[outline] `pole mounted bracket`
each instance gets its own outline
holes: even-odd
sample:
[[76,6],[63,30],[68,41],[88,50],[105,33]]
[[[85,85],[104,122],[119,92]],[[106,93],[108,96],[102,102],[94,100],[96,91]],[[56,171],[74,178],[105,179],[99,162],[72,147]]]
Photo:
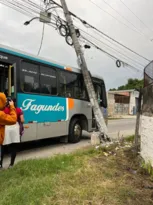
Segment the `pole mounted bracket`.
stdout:
[[39,21],[43,23],[50,23],[51,21],[51,13],[46,11],[44,11],[42,12],[41,10],[40,15]]

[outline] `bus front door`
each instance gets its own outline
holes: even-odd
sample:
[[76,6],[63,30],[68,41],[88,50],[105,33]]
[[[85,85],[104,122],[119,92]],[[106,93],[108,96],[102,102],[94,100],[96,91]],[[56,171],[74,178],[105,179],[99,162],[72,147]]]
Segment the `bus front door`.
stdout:
[[16,87],[15,85],[16,83],[14,71],[15,71],[15,67],[17,66],[9,64],[4,63],[6,64],[0,62],[0,92],[4,92],[6,96],[6,97],[15,98],[16,96],[15,87]]

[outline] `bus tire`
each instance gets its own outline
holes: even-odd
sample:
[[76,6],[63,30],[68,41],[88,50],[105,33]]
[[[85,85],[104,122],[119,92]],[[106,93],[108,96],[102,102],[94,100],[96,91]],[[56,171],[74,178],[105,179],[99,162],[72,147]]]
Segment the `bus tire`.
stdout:
[[72,118],[69,128],[69,134],[68,139],[69,143],[78,143],[80,140],[82,136],[82,128],[80,120],[76,118],[74,118],[73,120]]

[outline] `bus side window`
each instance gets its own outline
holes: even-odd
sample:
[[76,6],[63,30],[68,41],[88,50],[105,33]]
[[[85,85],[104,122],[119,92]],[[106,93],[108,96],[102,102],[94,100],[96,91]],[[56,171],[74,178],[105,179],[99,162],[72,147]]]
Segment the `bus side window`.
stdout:
[[101,97],[102,100],[101,105],[105,108],[107,108],[107,97],[105,84],[103,81],[101,84],[101,88],[102,92]]
[[40,81],[41,93],[44,94],[53,95],[57,95],[57,78],[56,71],[55,69],[50,67],[40,66]]
[[63,71],[60,71],[59,74],[60,88],[60,95],[64,97],[66,96],[66,78]]
[[83,76],[81,73],[79,76],[79,79],[80,77],[79,82],[80,94],[80,98],[83,100],[88,100],[88,96],[84,81]]
[[60,94],[61,96],[75,98],[75,93],[74,95],[75,89],[75,87],[77,83],[77,74],[71,72],[65,71],[60,71]]
[[107,108],[107,99],[105,85],[103,81],[98,81],[100,82],[94,83],[95,93],[96,91],[96,96],[100,106],[106,108]]
[[38,93],[40,92],[39,83],[39,67],[38,65],[27,62],[24,62],[23,60],[22,64],[21,73],[21,87],[25,93],[26,92]]
[[100,84],[98,83],[94,83],[94,87],[96,95],[99,105],[100,105],[100,104],[102,100],[101,97],[102,99],[102,89]]

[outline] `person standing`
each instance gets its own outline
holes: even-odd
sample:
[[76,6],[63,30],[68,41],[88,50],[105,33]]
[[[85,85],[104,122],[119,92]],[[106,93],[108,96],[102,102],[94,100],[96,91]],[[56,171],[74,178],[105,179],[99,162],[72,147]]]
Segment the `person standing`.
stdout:
[[[5,94],[4,93],[0,93],[0,149],[2,144],[3,144],[5,131],[5,126],[8,125],[12,125],[16,124],[17,120],[17,118],[16,111],[14,106],[14,102],[12,101],[9,102],[10,112],[9,114],[4,113],[4,111],[3,111],[7,103],[7,99]],[[0,160],[0,168],[2,168],[2,164]],[[1,155],[1,151],[0,153]]]
[[[4,152],[4,145],[8,145],[9,150],[11,155],[11,158],[9,167],[13,167],[15,162],[17,152],[18,148],[18,142],[19,144],[21,140],[21,136],[23,135],[24,130],[23,126],[24,120],[24,116],[22,110],[20,108],[16,107],[16,101],[14,98],[14,104],[16,108],[17,119],[17,123],[15,125],[11,126],[6,126],[4,142],[3,142],[1,158],[1,164],[3,164]],[[7,106],[4,110],[5,114],[10,114],[10,108],[8,107]]]

